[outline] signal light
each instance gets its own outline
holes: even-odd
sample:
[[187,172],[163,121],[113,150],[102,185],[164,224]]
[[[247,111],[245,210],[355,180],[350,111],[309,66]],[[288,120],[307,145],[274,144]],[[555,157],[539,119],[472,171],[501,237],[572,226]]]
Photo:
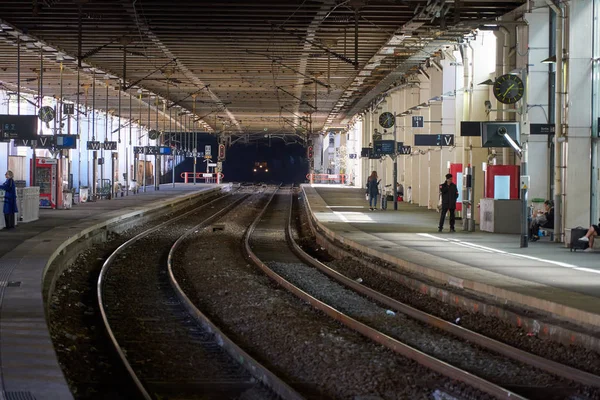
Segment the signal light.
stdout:
[[225,146],[224,144],[220,144],[218,150],[218,158],[221,160],[225,159]]
[[307,155],[308,159],[312,159],[313,157],[313,148],[312,146],[308,146],[307,151]]

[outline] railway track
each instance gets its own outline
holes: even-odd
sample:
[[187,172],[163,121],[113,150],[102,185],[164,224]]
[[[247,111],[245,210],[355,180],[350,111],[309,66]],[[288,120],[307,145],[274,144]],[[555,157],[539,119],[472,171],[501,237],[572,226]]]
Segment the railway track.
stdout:
[[[196,312],[181,300],[186,298],[173,283],[172,276],[168,271],[168,259],[175,243],[187,232],[200,230],[244,202],[251,194],[238,193],[216,199],[196,209],[143,232],[122,245],[105,261],[97,285],[98,299],[102,316],[109,335],[120,357],[140,392],[140,398],[151,399],[179,398],[194,399],[225,399],[229,398],[266,399],[279,398],[278,394],[264,384],[273,382],[277,378],[271,375],[269,381],[263,378],[269,372],[244,353],[238,353],[234,343],[222,344],[227,338],[214,329],[209,329],[206,320],[201,320]],[[248,371],[250,365],[254,374]],[[243,357],[247,362],[238,361]]]
[[[250,229],[246,242],[246,250],[254,262],[272,278],[296,295],[337,320],[393,350],[453,379],[458,380],[497,398],[532,398],[539,399],[598,398],[599,377],[570,367],[529,354],[414,309],[367,288],[352,280],[344,277],[307,255],[294,241],[291,226],[292,204],[290,196],[281,196],[275,199],[263,221],[254,224],[255,234]],[[285,235],[289,247],[283,246],[282,241],[264,240]],[[252,235],[251,250],[249,236]]]

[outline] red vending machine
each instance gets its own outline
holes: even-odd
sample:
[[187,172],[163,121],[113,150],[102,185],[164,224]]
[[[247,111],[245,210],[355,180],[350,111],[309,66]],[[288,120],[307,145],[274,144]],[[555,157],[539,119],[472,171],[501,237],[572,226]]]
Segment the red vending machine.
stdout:
[[519,199],[520,197],[519,191],[520,179],[520,167],[515,165],[488,165],[487,167],[485,179],[485,198],[504,199]]
[[457,211],[462,211],[463,181],[463,167],[462,163],[450,163],[450,172],[453,176],[453,183],[455,183],[459,191],[459,195],[457,199],[456,208]]
[[35,185],[40,187],[40,195],[39,204],[40,208],[50,208],[54,209],[57,208],[58,199],[57,192],[58,166],[58,160],[51,158],[36,158],[35,179]]

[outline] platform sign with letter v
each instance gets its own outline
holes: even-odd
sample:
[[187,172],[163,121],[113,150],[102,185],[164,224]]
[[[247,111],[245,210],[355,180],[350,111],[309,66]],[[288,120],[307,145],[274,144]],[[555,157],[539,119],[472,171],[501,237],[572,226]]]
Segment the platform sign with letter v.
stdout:
[[451,147],[449,146],[454,146],[454,135],[452,134],[444,134],[440,135],[441,137],[441,142],[440,140],[441,146],[446,146]]

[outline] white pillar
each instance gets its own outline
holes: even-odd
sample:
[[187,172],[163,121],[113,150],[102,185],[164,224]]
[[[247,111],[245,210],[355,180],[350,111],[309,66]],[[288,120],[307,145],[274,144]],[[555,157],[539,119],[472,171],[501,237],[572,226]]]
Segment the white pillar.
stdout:
[[566,170],[566,178],[564,184],[564,211],[565,229],[580,226],[588,227],[590,223],[591,173],[591,129],[592,107],[591,101],[592,95],[592,71],[593,1],[572,1],[569,6],[568,61],[564,64],[568,66],[567,84],[566,88],[568,103],[568,111],[566,121],[567,126],[565,132],[567,139],[564,149]]

